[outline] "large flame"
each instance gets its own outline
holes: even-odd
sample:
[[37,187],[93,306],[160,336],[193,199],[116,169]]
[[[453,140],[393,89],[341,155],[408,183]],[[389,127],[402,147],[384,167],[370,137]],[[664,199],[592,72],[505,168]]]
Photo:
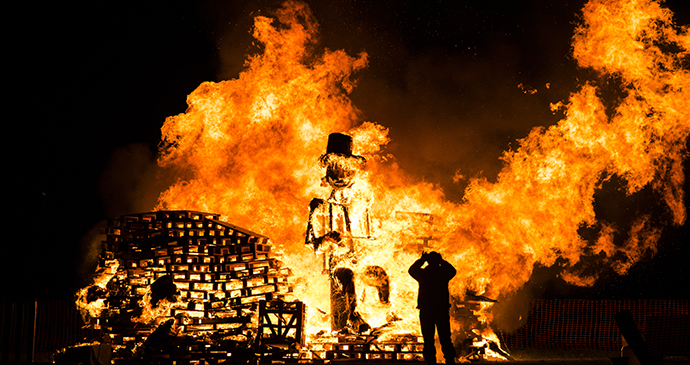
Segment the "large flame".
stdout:
[[[596,86],[587,82],[565,102],[553,106],[565,112],[565,118],[549,128],[535,128],[514,151],[504,152],[505,166],[494,183],[479,178],[472,180],[461,203],[448,202],[439,189],[430,184],[417,183],[398,168],[393,157],[380,153],[388,142],[387,129],[374,123],[360,121],[359,112],[346,96],[354,89],[352,74],[366,66],[367,55],[350,56],[341,51],[314,52],[318,24],[306,5],[288,0],[273,18],[256,16],[253,35],[262,46],[262,52],[249,58],[239,78],[221,82],[205,82],[188,96],[188,111],[165,120],[159,165],[179,171],[179,181],[160,195],[158,209],[184,209],[217,212],[230,222],[270,236],[282,261],[295,272],[295,296],[308,304],[308,330],[311,334],[327,326],[328,279],[311,247],[303,245],[311,198],[327,198],[330,190],[321,185],[322,170],[317,162],[330,132],[343,132],[354,137],[354,153],[368,158],[367,169],[353,185],[370,206],[375,237],[361,241],[356,249],[359,269],[372,265],[384,267],[391,279],[391,303],[387,306],[376,304],[366,285],[359,285],[360,310],[373,327],[383,325],[393,317],[401,317],[400,330],[416,331],[415,285],[406,270],[418,256],[424,240],[457,268],[458,274],[451,284],[452,295],[462,298],[468,290],[491,297],[506,297],[528,282],[535,264],[564,266],[562,278],[579,285],[592,285],[597,273],[583,274],[576,269],[584,253],[596,253],[601,261],[622,274],[646,252],[654,249],[660,232],[646,216],[639,217],[624,236],[614,224],[596,221],[594,195],[611,177],[621,178],[628,196],[650,186],[668,206],[674,225],[685,223],[683,159],[690,125],[687,101],[688,72],[681,66],[690,44],[687,28],[677,32],[671,12],[652,0],[591,1],[583,8],[583,21],[573,38],[573,49],[580,66],[618,78],[626,97],[608,114]],[[578,232],[584,227],[597,231],[598,238],[586,240]],[[407,247],[412,241],[420,244],[417,249]]]

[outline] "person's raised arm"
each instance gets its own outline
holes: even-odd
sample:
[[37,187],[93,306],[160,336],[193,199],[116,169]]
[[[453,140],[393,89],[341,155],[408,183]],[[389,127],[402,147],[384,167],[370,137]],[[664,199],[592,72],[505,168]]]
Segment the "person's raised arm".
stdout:
[[426,253],[423,253],[421,258],[420,258],[413,263],[408,270],[409,273],[414,279],[419,281],[419,279],[421,275],[422,270],[421,268],[426,261],[427,261]]

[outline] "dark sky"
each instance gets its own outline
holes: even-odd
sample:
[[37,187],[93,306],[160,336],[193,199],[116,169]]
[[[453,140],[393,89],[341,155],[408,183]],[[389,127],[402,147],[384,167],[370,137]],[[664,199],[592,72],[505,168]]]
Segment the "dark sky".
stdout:
[[[4,55],[11,66],[4,68],[4,162],[3,215],[2,285],[21,296],[51,297],[69,295],[84,282],[84,240],[90,230],[105,219],[149,209],[166,181],[155,180],[155,152],[165,117],[185,112],[185,97],[202,82],[236,78],[247,55],[257,51],[250,35],[254,15],[269,15],[279,1],[172,1],[161,2],[73,2],[69,5],[37,2],[14,5],[5,12]],[[371,60],[368,68],[358,74],[359,85],[350,97],[366,119],[388,127],[393,141],[388,147],[407,172],[442,186],[450,199],[460,201],[466,180],[453,184],[452,177],[456,171],[467,177],[482,175],[492,180],[501,167],[499,155],[536,126],[555,124],[561,116],[550,113],[549,103],[560,102],[593,74],[577,69],[570,53],[570,40],[584,1],[395,1],[308,1],[321,27],[320,47],[346,50],[351,56],[366,50]],[[572,289],[550,281],[541,288],[545,296],[658,297],[688,296],[688,289],[675,292],[670,284],[661,288],[656,283],[689,272],[679,266],[688,256],[685,228],[669,230],[663,238],[656,259],[642,261],[626,278],[610,278],[593,289]],[[679,24],[690,24],[690,3],[684,0],[666,1]]]

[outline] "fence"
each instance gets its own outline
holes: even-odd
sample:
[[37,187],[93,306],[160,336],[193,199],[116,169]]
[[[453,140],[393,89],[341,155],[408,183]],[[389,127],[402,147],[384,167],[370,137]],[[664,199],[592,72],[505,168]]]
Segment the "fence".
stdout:
[[622,346],[622,337],[614,319],[614,315],[624,310],[629,310],[651,351],[658,353],[689,353],[690,349],[690,300],[685,299],[673,300],[592,300],[554,299],[532,301],[526,324],[513,333],[504,336],[504,342],[510,348],[569,349],[620,350]]
[[[614,320],[614,314],[629,309],[652,352],[669,352],[690,355],[690,299],[670,300],[595,300],[555,299],[532,301],[526,324],[514,333],[503,335],[503,342],[510,348],[620,350],[622,345],[620,332]],[[52,351],[79,343],[85,336],[82,320],[72,300],[46,300],[17,303],[0,302],[0,359],[1,363],[22,362],[48,362],[48,356]]]
[[17,302],[0,302],[0,363],[11,363],[48,362],[50,353],[56,349],[60,349],[77,344],[84,338],[85,332],[81,329],[83,322],[72,300],[45,300],[41,301]]

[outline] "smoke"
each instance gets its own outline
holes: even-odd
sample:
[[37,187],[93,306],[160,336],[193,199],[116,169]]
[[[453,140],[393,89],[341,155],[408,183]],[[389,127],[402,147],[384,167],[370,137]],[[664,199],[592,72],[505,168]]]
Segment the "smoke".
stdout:
[[530,307],[530,303],[532,299],[540,297],[542,290],[539,290],[540,285],[546,278],[540,280],[535,278],[534,273],[529,282],[525,284],[522,288],[514,292],[507,296],[500,297],[498,302],[494,304],[491,310],[493,317],[492,323],[498,329],[506,333],[512,333],[525,324],[528,317]]
[[116,149],[111,156],[101,176],[99,187],[106,216],[112,217],[141,212],[151,211],[155,207],[159,194],[177,178],[171,171],[166,171],[159,168],[157,162],[157,155],[147,144],[137,143]]
[[[521,92],[518,87],[520,80],[513,77],[499,78],[492,74],[495,64],[465,59],[459,56],[448,59],[440,55],[426,55],[411,61],[405,74],[405,87],[392,89],[382,82],[363,80],[353,97],[355,104],[365,110],[365,118],[372,114],[374,120],[389,127],[392,142],[387,151],[395,155],[404,170],[427,181],[440,185],[450,201],[461,202],[470,178],[485,177],[493,181],[502,167],[500,157],[517,137],[526,135],[533,126],[552,123],[557,118],[546,109],[538,107],[545,102],[538,97]],[[460,179],[453,178],[462,175]]]
[[105,239],[105,235],[101,234],[100,229],[106,225],[106,221],[102,221],[85,233],[81,240],[81,257],[79,261],[78,274],[82,283],[86,280],[91,280],[95,269],[98,265],[98,260],[100,257],[102,245],[101,244]]
[[[105,216],[112,217],[141,212],[151,211],[155,205],[161,192],[172,183],[172,173],[159,168],[156,161],[157,156],[147,144],[138,143],[118,148],[113,152],[101,175],[99,182],[99,189],[101,196],[101,200]],[[94,270],[97,266],[102,243],[106,237],[100,231],[106,224],[105,220],[96,224],[83,235],[80,242],[81,250],[79,264],[77,271],[81,281],[90,280]]]

